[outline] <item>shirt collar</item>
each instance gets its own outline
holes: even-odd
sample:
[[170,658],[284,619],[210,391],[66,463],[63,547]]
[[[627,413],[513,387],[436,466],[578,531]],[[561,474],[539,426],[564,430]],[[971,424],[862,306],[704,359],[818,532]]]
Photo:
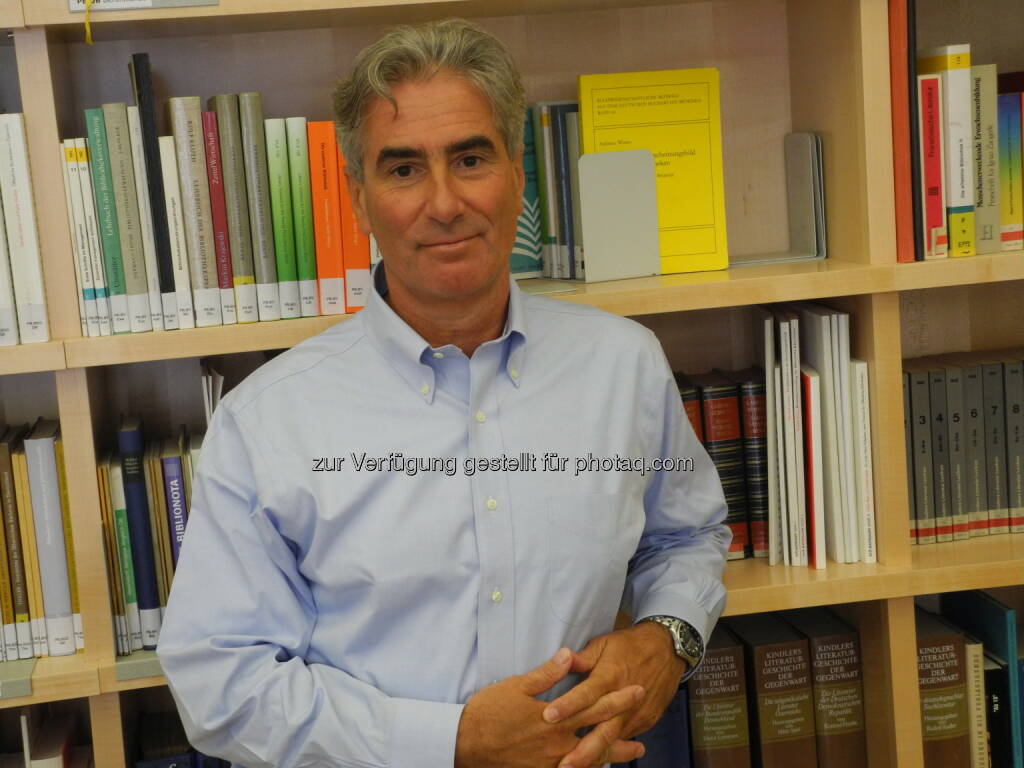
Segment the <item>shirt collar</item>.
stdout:
[[[388,291],[384,263],[380,262],[373,267],[371,281],[373,286],[365,307],[361,312],[368,337],[374,345],[409,385],[427,402],[432,402],[434,394],[434,369],[423,360],[431,353],[431,346],[392,309],[384,298]],[[522,301],[522,293],[510,275],[509,305],[503,334],[495,341],[504,345],[503,363],[506,374],[515,387],[520,387],[525,353],[526,325]]]

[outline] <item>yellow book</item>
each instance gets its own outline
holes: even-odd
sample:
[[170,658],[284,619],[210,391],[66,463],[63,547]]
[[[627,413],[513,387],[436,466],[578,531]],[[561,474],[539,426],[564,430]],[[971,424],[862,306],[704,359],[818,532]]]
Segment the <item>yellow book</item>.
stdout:
[[67,565],[76,650],[77,653],[84,653],[84,636],[79,597],[70,508],[62,441],[61,435],[58,433],[55,440],[55,460],[57,469]]
[[15,468],[16,485],[18,492],[19,523],[21,527],[22,548],[25,565],[25,574],[28,587],[30,624],[32,631],[34,655],[40,658],[48,656],[48,648],[44,616],[41,585],[35,535],[35,530],[26,458],[23,446],[19,446],[16,453],[12,457]]
[[713,68],[587,75],[579,76],[579,109],[582,153],[650,149],[655,159],[662,274],[723,269],[728,267],[718,70]]

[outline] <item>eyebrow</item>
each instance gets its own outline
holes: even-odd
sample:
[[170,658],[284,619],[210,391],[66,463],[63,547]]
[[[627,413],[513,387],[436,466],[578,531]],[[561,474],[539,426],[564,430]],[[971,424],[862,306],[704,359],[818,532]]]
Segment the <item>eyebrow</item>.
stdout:
[[[471,150],[477,150],[496,151],[495,143],[485,135],[476,135],[449,144],[445,149],[446,155],[452,155]],[[392,160],[422,159],[426,156],[424,150],[411,147],[384,147],[379,152],[376,161],[378,167]]]

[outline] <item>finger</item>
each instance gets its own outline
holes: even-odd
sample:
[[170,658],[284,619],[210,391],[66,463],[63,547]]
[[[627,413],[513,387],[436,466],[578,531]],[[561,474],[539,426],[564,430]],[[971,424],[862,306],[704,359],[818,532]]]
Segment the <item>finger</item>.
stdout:
[[637,741],[618,740],[612,746],[604,758],[603,762],[616,763],[624,763],[641,758],[645,753],[645,747],[641,742]]
[[524,692],[530,696],[535,696],[546,691],[566,676],[569,672],[572,653],[568,648],[562,648],[550,659],[532,670],[518,677]]
[[611,754],[613,745],[618,741],[623,722],[621,716],[618,716],[600,723],[584,736],[571,752],[566,755],[559,764],[559,768],[572,768],[602,764],[607,761],[605,756]]
[[544,710],[543,715],[544,720],[549,723],[555,723],[572,716],[594,705],[601,697],[614,690],[611,680],[603,676],[592,675],[549,704]]
[[590,646],[577,653],[573,654],[570,672],[577,674],[587,674],[595,667],[600,657],[600,653]]
[[643,699],[645,692],[640,685],[630,685],[602,696],[597,702],[565,721],[575,729],[595,725],[620,715],[624,715],[634,708]]

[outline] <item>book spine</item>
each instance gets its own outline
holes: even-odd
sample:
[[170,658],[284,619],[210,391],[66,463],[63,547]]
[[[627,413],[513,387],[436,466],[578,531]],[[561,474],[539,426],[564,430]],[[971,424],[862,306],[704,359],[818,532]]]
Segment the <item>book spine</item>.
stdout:
[[54,444],[63,528],[68,577],[68,584],[70,593],[75,645],[76,652],[84,652],[84,634],[80,606],[76,561],[75,557],[70,505],[67,483],[62,439],[58,436]]
[[947,366],[945,370],[946,394],[946,407],[948,438],[947,443],[949,490],[949,496],[954,540],[966,539],[970,537],[970,516],[968,512],[966,422],[964,411],[963,378],[961,367]]
[[974,164],[974,179],[976,250],[980,254],[997,252],[1001,250],[998,158],[999,152],[997,128],[996,64],[971,66],[972,127],[972,144]]
[[578,111],[567,111],[565,117],[565,124],[568,154],[567,163],[573,234],[573,247],[570,253],[573,267],[573,275],[575,279],[585,280],[584,257],[584,247],[582,233],[582,212],[580,192],[579,162],[580,154],[579,131],[579,118]]
[[[81,335],[85,337],[98,336],[98,328],[96,324],[95,305],[91,287],[91,276],[87,274],[83,275],[84,223],[80,217],[76,217],[76,211],[72,203],[71,180],[68,167],[75,164],[74,151],[66,141],[60,144],[59,150],[64,184],[66,209],[73,254],[73,262],[75,274],[79,309]],[[89,284],[88,290],[85,283]]]
[[112,322],[111,309],[104,265],[104,258],[100,238],[99,223],[94,197],[94,189],[88,145],[85,138],[73,139],[78,172],[79,192],[84,218],[90,268],[96,300],[97,319],[100,336],[109,336],[112,332]]
[[731,385],[701,387],[702,414],[704,418],[705,447],[719,474],[728,508],[726,523],[733,534],[727,555],[728,559],[739,559],[751,556],[752,552],[750,531],[747,516],[745,480],[743,461],[741,428],[737,388]]
[[164,490],[167,510],[167,523],[169,527],[173,564],[176,568],[187,521],[187,512],[185,502],[181,458],[177,456],[161,458],[163,473]]
[[33,655],[40,658],[48,655],[45,621],[43,617],[41,586],[34,527],[34,520],[29,479],[25,452],[23,448],[15,455],[17,479],[19,522],[26,566],[26,572],[29,606],[29,620],[31,632]]
[[288,150],[286,126],[283,118],[266,118],[264,124],[270,205],[278,285],[280,300],[281,319],[301,317],[300,297],[295,248],[295,236],[291,205],[291,188],[288,161]]
[[[910,115],[917,115],[919,107],[917,84],[918,72],[916,54],[918,48],[916,30],[916,0],[905,0],[905,4],[901,2],[890,3],[890,14],[906,15],[905,25],[905,33],[898,44],[905,46],[906,58],[906,65],[902,70],[905,74],[910,100],[909,109]],[[920,187],[911,183],[912,214],[915,238],[915,261],[924,260],[924,254],[921,247],[924,241],[924,223],[923,204]],[[920,160],[921,139],[918,122],[910,119],[910,165],[911,179],[915,181],[921,178],[922,170]],[[894,31],[890,27],[890,35]]]
[[[791,362],[793,419],[796,485],[798,491],[796,495],[797,513],[791,516],[794,564],[807,566],[809,558],[808,554],[805,487],[805,467],[804,444],[802,432],[804,422],[803,418],[799,335],[799,320],[793,317],[788,320],[789,332],[789,358]],[[847,457],[852,467],[852,455]],[[848,556],[846,561],[852,561]]]
[[22,113],[0,114],[0,193],[3,199],[3,211],[21,344],[48,341],[50,337],[45,302],[45,294],[27,146],[24,119]]
[[258,322],[259,315],[253,256],[252,241],[239,116],[238,96],[234,94],[223,94],[211,97],[209,105],[216,115],[224,190],[224,195],[231,257],[232,277],[235,290],[236,314],[239,323]]
[[143,649],[155,650],[159,634],[161,619],[159,597],[157,587],[155,555],[152,543],[143,460],[143,448],[141,430],[119,430],[118,437],[118,447],[121,453],[121,467],[123,475],[123,488],[126,506],[142,633]]
[[174,136],[161,136],[159,140],[170,248],[175,286],[175,301],[178,319],[178,328],[189,329],[196,327],[185,229],[177,167],[177,155]]
[[690,721],[694,768],[748,768],[751,764],[748,712],[743,650],[741,645],[708,650],[700,667],[688,684],[690,695]]
[[914,443],[914,488],[918,544],[930,544],[936,542],[936,522],[933,498],[934,489],[932,456],[931,415],[929,395],[929,382],[927,372],[914,372],[910,374],[912,412],[912,436]]
[[171,578],[171,547],[167,523],[167,513],[162,484],[162,471],[158,457],[159,443],[152,443],[144,447],[142,463],[149,518],[152,545],[155,558],[155,567],[157,582],[157,592],[162,619],[168,598]]
[[790,475],[786,467],[787,457],[785,447],[785,424],[781,364],[776,360],[772,365],[775,436],[777,462],[778,516],[778,548],[776,561],[788,565],[792,564],[789,539],[789,487]]
[[752,685],[749,695],[757,710],[755,721],[761,768],[786,768],[817,765],[814,707],[807,639],[796,641],[761,645],[747,648],[753,663]]
[[703,444],[705,439],[703,429],[701,407],[698,393],[696,387],[687,384],[685,387],[680,387],[680,395],[687,417],[697,439]]
[[260,94],[255,92],[239,93],[239,110],[247,194],[258,300],[259,316],[260,321],[276,320],[281,318],[276,260],[274,246],[262,104]]
[[115,207],[113,185],[103,109],[87,109],[85,114],[94,198],[98,219],[98,229],[110,306],[112,330],[114,334],[131,333],[131,328],[117,217]]
[[126,107],[123,103],[103,104],[103,110],[109,157],[113,202],[118,223],[118,231],[128,305],[130,327],[132,332],[147,332],[152,330],[147,279],[134,171],[132,161],[129,130]]
[[851,380],[853,384],[854,424],[854,451],[859,517],[858,515],[862,562],[872,563],[877,561],[871,429],[869,383],[867,362],[851,359]]
[[964,641],[962,636],[952,635],[945,637],[918,638],[918,669],[924,745],[924,764],[930,768],[962,768],[968,765],[969,743],[968,708],[965,673]]
[[0,346],[10,346],[17,345],[20,341],[17,312],[9,251],[7,247],[6,227],[3,222],[3,216],[0,214]]
[[808,564],[815,568],[826,568],[827,546],[825,539],[823,460],[821,446],[821,389],[820,376],[808,366],[802,366],[801,381],[804,421],[802,431],[805,461],[805,488],[808,552]]
[[750,525],[751,543],[755,557],[766,557],[768,553],[768,515],[767,452],[765,386],[764,381],[746,381],[739,384],[743,453],[746,476],[747,506]]
[[911,158],[912,154],[911,127],[914,122],[914,114],[911,110],[911,91],[908,76],[909,64],[913,57],[914,49],[908,46],[908,9],[906,1],[889,3],[889,37],[890,83],[894,169],[894,194],[896,206],[897,261],[901,263],[915,261],[915,238],[912,189],[917,176],[912,170]]
[[1011,533],[1024,533],[1024,364],[1018,359],[1004,362],[1004,385],[1006,421],[1006,440],[1009,525]]
[[989,525],[989,532],[995,534],[1009,532],[1009,515],[1006,452],[1005,396],[1003,366],[1001,362],[991,362],[982,364],[984,407],[984,422],[986,438],[986,455]]
[[[133,547],[124,482],[124,476],[119,458],[115,458],[110,465],[110,498],[113,515],[119,567],[119,573],[124,599],[131,649],[135,650],[143,648],[142,624],[136,587],[136,579],[133,554]],[[152,617],[151,611],[146,618]]]
[[560,222],[556,181],[555,146],[553,131],[553,107],[546,105],[540,105],[540,146],[542,150],[538,155],[542,162],[540,177],[541,185],[540,192],[546,215],[547,230],[545,236],[545,277],[558,278],[566,277],[561,273],[561,262],[559,256]]
[[920,179],[923,223],[922,232],[925,241],[921,244],[924,260],[948,257],[948,238],[944,165],[943,122],[942,108],[941,79],[938,75],[919,75],[918,80],[918,96],[921,175]]
[[[14,600],[13,593],[14,589],[7,554],[9,549],[6,539],[7,528],[2,519],[2,508],[6,501],[2,486],[4,480],[0,479],[0,614],[3,624],[0,639],[0,646],[4,660],[13,660],[18,659],[18,649]],[[0,453],[0,473],[4,472],[4,457]]]
[[971,60],[969,44],[943,47],[937,54],[918,61],[919,72],[927,74],[939,73],[942,78],[942,104],[945,117],[943,125],[945,140],[947,217],[950,243],[949,256],[966,257],[976,253],[973,169],[973,155],[971,151]]
[[207,174],[210,196],[211,219],[218,285],[220,295],[223,324],[233,324],[237,323],[236,301],[232,271],[232,258],[228,228],[218,130],[215,111],[204,111],[202,117]]
[[158,262],[147,169],[145,159],[141,122],[138,107],[129,105],[127,109],[127,115],[137,200],[150,306],[152,330],[164,330],[163,313]]
[[998,116],[1000,199],[1000,227],[1001,249],[1005,251],[1020,250],[1024,245],[1024,189],[1022,189],[1021,120],[1022,109],[1021,94],[1011,93],[998,95]]
[[370,247],[369,238],[361,231],[356,218],[347,178],[344,156],[338,152],[341,217],[341,226],[342,248],[345,276],[345,300],[346,312],[353,313],[364,307],[369,295],[370,288]]
[[908,372],[902,372],[903,413],[905,441],[906,472],[908,495],[909,525],[909,532],[912,545],[917,544],[918,533],[917,526],[914,487],[915,479],[913,462],[914,450],[914,442],[912,436],[912,425],[909,376]]
[[970,768],[989,768],[989,751],[985,705],[984,678],[984,650],[981,643],[968,641],[965,645],[965,664],[969,736]]
[[818,768],[860,768],[867,765],[861,655],[857,632],[847,634],[815,637],[809,638],[812,668]]
[[221,299],[217,276],[217,268],[204,145],[200,101],[198,97],[173,97],[167,102],[177,153],[178,174],[193,296],[196,327],[205,327],[222,324]]
[[964,399],[965,429],[967,472],[966,490],[970,532],[972,537],[989,534],[986,447],[986,436],[984,422],[983,370],[979,364],[962,368]]
[[1011,711],[1009,706],[1008,671],[1006,663],[996,663],[985,667],[984,674],[985,716],[990,756],[990,766],[1014,766],[1013,741],[1014,724],[1011,718]]
[[344,282],[344,263],[342,239],[340,189],[338,153],[333,124],[329,121],[307,122],[314,234],[320,306],[319,310],[321,315],[345,314],[346,292]]
[[538,161],[535,141],[533,109],[527,108],[525,117],[523,163],[524,175],[523,209],[517,220],[516,236],[510,260],[512,274],[516,277],[542,277],[542,228],[541,224],[542,208],[539,198],[538,181]]
[[132,55],[129,66],[135,98],[138,106],[144,158],[147,171],[145,179],[149,194],[149,204],[152,217],[158,281],[160,291],[164,329],[177,329],[180,316],[176,305],[177,295],[166,206],[163,163],[157,131],[150,62],[147,53],[137,53]]
[[1,442],[0,447],[0,502],[2,502],[3,522],[6,544],[6,552],[0,553],[8,562],[15,621],[15,630],[17,649],[14,655],[8,654],[9,659],[15,658],[24,659],[31,658],[33,654],[31,636],[27,580],[25,570],[14,473],[10,442]]
[[307,121],[305,117],[285,118],[291,197],[291,209],[295,235],[296,265],[299,287],[301,317],[318,316],[316,257],[310,179],[310,169],[307,130]]
[[72,655],[76,651],[67,561],[54,442],[53,437],[45,438],[25,438],[25,453],[29,478],[38,562],[49,656]]
[[933,485],[933,505],[935,512],[935,533],[937,542],[953,541],[952,513],[950,499],[949,468],[947,414],[947,395],[944,369],[929,371],[929,398],[931,418],[932,459]]
[[566,279],[575,279],[574,261],[572,257],[575,245],[574,236],[573,215],[569,169],[568,144],[566,122],[567,113],[572,105],[558,105],[552,108],[552,132],[555,166],[555,179],[559,221],[558,255],[561,276]]

